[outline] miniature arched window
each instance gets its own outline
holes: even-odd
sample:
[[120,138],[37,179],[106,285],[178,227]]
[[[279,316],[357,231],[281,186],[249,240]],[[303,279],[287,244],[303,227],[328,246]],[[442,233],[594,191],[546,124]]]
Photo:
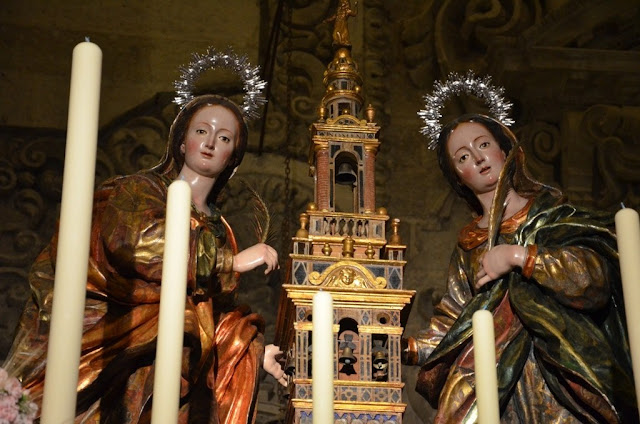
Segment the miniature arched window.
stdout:
[[339,364],[338,369],[338,378],[341,380],[359,380],[359,367],[358,363],[361,359],[360,339],[357,322],[351,318],[343,318],[339,323],[340,327],[338,335]]
[[[372,377],[374,381],[388,381],[389,354],[388,343],[388,335],[384,334],[373,334],[372,339],[372,347],[371,351],[372,355]],[[379,321],[381,324],[384,317],[379,317]]]
[[359,176],[358,167],[358,163],[355,156],[349,152],[341,152],[334,158],[334,166],[333,197],[332,201],[335,211],[353,213],[358,210]]

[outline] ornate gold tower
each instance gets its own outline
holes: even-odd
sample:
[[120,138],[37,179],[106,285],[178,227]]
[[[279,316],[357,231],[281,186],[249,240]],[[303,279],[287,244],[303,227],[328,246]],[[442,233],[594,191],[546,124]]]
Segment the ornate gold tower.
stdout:
[[[293,239],[293,248],[281,294],[276,332],[276,342],[286,354],[286,371],[289,376],[287,423],[312,424],[312,297],[320,288],[333,295],[334,366],[330,371],[334,376],[334,422],[338,424],[400,424],[406,406],[402,401],[400,342],[405,320],[415,291],[403,290],[404,253],[407,246],[402,245],[398,232],[399,219],[390,220],[385,207],[375,208],[375,160],[379,145],[379,126],[374,122],[375,114],[371,105],[364,110],[365,119],[361,119],[363,100],[361,92],[362,79],[352,58],[346,19],[355,14],[350,10],[348,0],[341,0],[334,27],[334,57],[325,72],[324,81],[326,91],[319,108],[319,119],[311,125],[310,172],[315,181],[315,199],[300,216],[300,228]],[[392,231],[388,241],[386,235],[387,223]]]

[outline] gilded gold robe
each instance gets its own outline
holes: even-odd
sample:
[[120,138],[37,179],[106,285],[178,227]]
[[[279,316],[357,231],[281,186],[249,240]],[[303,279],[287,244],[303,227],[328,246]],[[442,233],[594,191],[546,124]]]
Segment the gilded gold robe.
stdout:
[[[163,259],[167,189],[171,181],[164,176],[148,171],[129,176],[113,178],[102,185],[95,193],[79,377],[76,423],[104,422],[123,423],[150,422],[150,417]],[[212,206],[212,216],[205,216],[192,207],[190,226],[190,247],[188,268],[184,339],[175,342],[183,344],[183,355],[180,408],[180,422],[236,424],[254,422],[259,370],[264,353],[263,338],[264,323],[261,317],[235,304],[238,276],[226,269],[237,248],[232,233],[217,210]],[[29,390],[36,402],[40,404],[43,389],[48,329],[53,292],[57,239],[55,235],[51,242],[37,258],[29,275],[32,294],[21,319],[16,340],[9,354],[10,363],[20,368],[23,386]]]
[[533,271],[527,279],[518,269],[475,292],[473,283],[487,240],[487,230],[477,227],[478,218],[460,232],[459,242],[452,256],[446,294],[437,306],[429,326],[416,338],[418,361],[421,368],[416,389],[438,408],[436,423],[474,423],[477,419],[471,317],[476,310],[485,309],[493,312],[501,421],[505,423],[632,423],[638,420],[622,300],[615,236],[611,231],[613,216],[575,208],[544,191],[529,202],[523,210],[502,223],[499,243],[538,246]]

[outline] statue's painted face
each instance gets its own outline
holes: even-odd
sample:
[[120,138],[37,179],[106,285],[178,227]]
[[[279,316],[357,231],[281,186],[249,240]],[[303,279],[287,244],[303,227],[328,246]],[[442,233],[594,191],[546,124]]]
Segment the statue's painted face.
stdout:
[[239,130],[239,123],[235,115],[222,105],[212,105],[204,107],[193,116],[190,122],[180,151],[185,155],[184,168],[203,176],[215,178],[226,168],[236,146]]
[[476,195],[488,192],[495,189],[500,173],[505,163],[506,155],[501,149],[494,137],[484,125],[474,122],[463,122],[452,131],[447,142],[447,152],[457,175],[463,184],[470,188]]

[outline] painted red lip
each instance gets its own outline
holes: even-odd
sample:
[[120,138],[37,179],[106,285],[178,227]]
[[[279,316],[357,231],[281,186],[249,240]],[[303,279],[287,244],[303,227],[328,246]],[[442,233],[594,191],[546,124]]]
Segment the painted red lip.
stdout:
[[208,158],[212,158],[213,156],[213,154],[208,152],[201,152],[202,155]]
[[489,172],[491,168],[490,166],[486,166],[488,167],[483,167],[480,172],[480,174],[484,174],[483,175]]

